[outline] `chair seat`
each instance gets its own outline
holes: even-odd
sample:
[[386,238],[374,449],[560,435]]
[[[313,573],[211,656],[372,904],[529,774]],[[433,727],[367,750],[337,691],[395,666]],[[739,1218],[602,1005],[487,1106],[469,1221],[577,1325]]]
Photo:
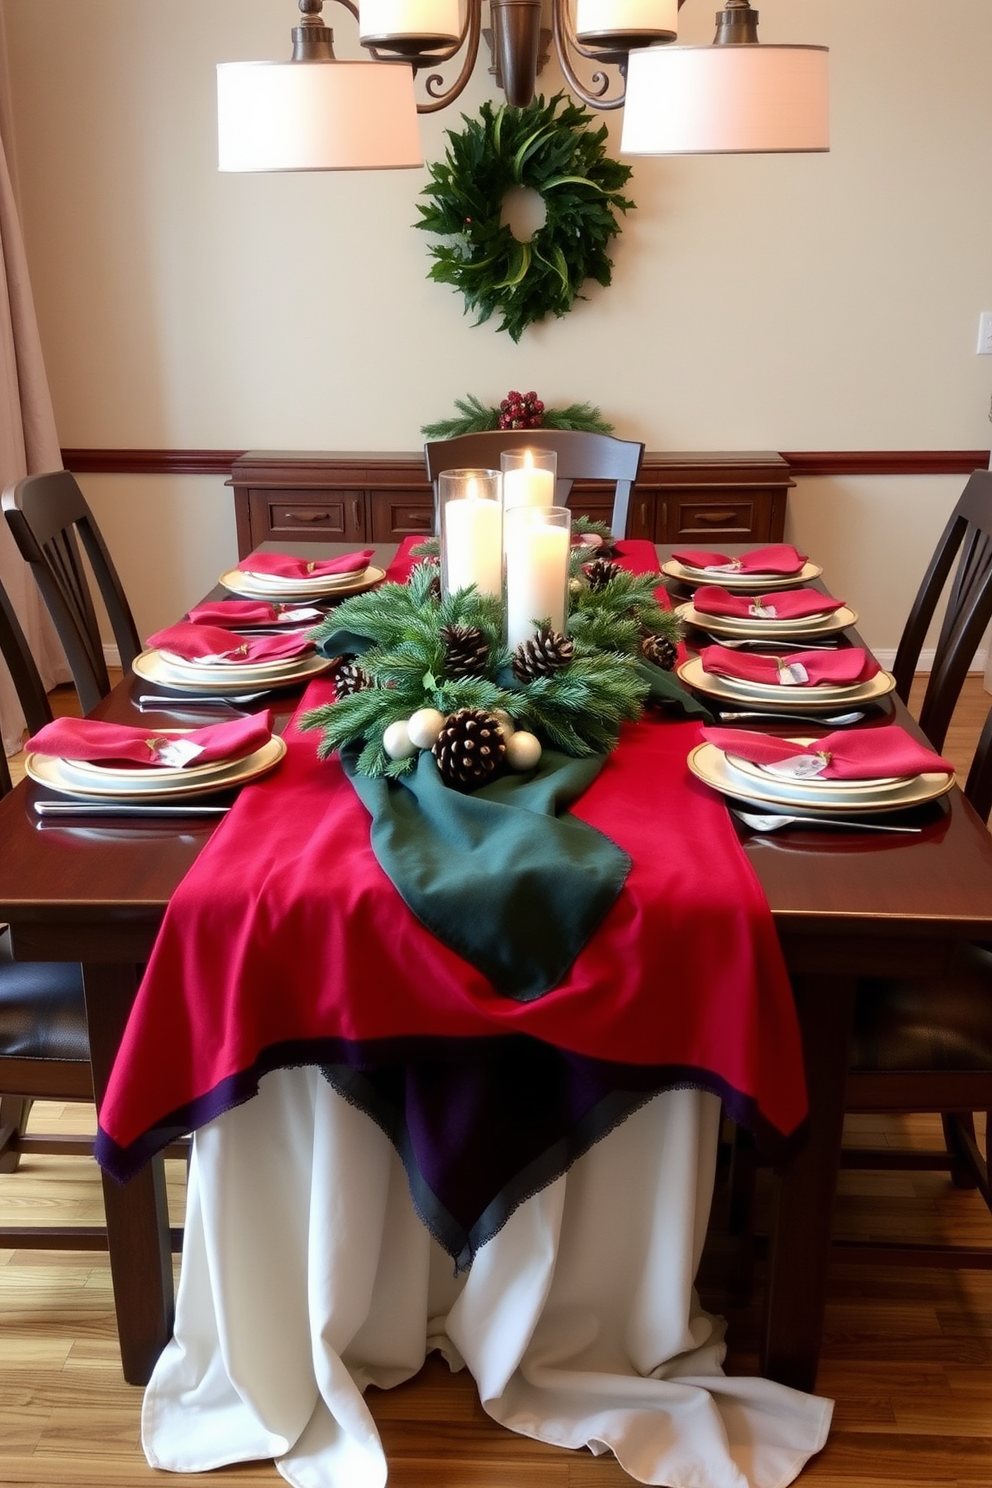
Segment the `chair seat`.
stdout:
[[858,991],[852,1071],[992,1071],[992,951],[977,945],[964,944],[959,947],[947,971],[939,977],[915,980],[866,980]]
[[9,932],[0,932],[0,1058],[52,1060],[89,1064],[89,1051],[81,971],[79,963],[18,963],[12,959]]

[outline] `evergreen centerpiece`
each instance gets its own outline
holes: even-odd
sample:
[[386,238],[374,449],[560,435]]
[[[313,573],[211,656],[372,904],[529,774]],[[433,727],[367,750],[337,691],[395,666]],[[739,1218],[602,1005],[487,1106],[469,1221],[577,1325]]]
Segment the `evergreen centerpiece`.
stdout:
[[634,575],[619,567],[596,589],[581,577],[589,552],[577,546],[572,555],[573,577],[566,637],[544,625],[512,653],[504,642],[501,601],[468,588],[440,597],[436,583],[437,565],[429,560],[416,564],[407,583],[390,583],[342,602],[316,633],[319,649],[340,651],[335,676],[345,670],[348,684],[333,703],[308,711],[301,727],[322,731],[318,752],[323,758],[345,745],[361,743],[355,769],[364,775],[398,777],[412,769],[420,749],[431,747],[446,783],[470,790],[502,768],[530,769],[539,759],[542,743],[576,757],[609,752],[616,746],[622,722],[637,720],[661,670],[645,657],[640,646],[647,635],[676,644],[682,630],[676,617],[656,601],[657,573]]

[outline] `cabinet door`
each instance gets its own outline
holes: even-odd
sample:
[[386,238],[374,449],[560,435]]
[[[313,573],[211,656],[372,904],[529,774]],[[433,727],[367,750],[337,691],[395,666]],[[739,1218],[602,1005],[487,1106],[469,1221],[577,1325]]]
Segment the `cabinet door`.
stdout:
[[408,536],[430,537],[434,529],[433,502],[430,487],[426,484],[406,490],[373,491],[368,494],[371,519],[371,540],[378,542],[397,542]]
[[366,539],[365,492],[358,490],[283,489],[254,489],[249,492],[249,505],[253,545],[266,540],[285,540],[362,541]]

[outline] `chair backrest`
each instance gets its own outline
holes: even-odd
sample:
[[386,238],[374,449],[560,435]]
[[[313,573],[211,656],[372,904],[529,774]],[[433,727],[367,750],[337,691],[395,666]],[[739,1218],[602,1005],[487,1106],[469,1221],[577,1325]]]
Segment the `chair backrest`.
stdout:
[[941,536],[908,617],[893,666],[898,696],[906,702],[927,633],[949,578],[953,573],[932,667],[919,718],[922,729],[936,748],[941,748],[966,675],[992,614],[992,470],[975,470],[969,480]]
[[[42,680],[23,631],[5,589],[0,584],[0,654],[9,672],[30,733],[34,734],[52,719],[52,712]],[[12,786],[9,771],[2,749],[0,749],[0,797]]]
[[438,475],[444,470],[463,468],[500,469],[500,455],[504,450],[527,447],[554,450],[557,456],[556,503],[562,506],[566,504],[574,479],[610,480],[616,485],[610,529],[618,539],[626,533],[631,493],[639,474],[644,451],[644,444],[618,439],[611,435],[591,432],[535,429],[488,431],[463,435],[447,440],[429,442],[424,446],[428,477],[434,486],[436,505]]
[[9,526],[22,555],[30,565],[67,657],[84,714],[90,712],[111,689],[99,627],[80,548],[86,556],[110,620],[122,665],[126,671],[141,648],[138,632],[120,580],[92,514],[74,477],[65,470],[26,477],[3,492],[2,504]]

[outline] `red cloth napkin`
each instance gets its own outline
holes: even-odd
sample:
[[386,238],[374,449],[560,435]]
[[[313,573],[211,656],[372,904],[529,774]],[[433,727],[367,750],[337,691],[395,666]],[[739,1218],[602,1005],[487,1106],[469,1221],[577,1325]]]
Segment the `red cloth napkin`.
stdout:
[[773,544],[733,557],[722,553],[705,550],[687,550],[673,551],[673,558],[680,563],[693,568],[701,569],[726,567],[738,572],[761,574],[792,575],[800,572],[808,557],[789,544]]
[[831,612],[844,607],[845,600],[832,598],[813,589],[802,588],[763,595],[746,595],[733,593],[718,585],[702,585],[695,590],[692,601],[694,608],[700,613],[744,619],[790,620]]
[[158,632],[148,638],[147,646],[186,661],[209,660],[225,665],[241,666],[302,656],[313,650],[313,642],[308,633],[295,632],[284,635],[268,635],[246,636],[220,628],[184,622]]
[[273,604],[264,601],[244,600],[230,600],[202,604],[191,609],[187,616],[188,623],[199,625],[212,625],[236,630],[242,625],[266,625],[303,623],[292,620],[293,615],[301,615],[315,626],[323,618],[323,611],[294,604]]
[[825,758],[826,766],[813,778],[863,780],[890,777],[912,777],[925,772],[953,772],[954,766],[932,750],[916,741],[899,724],[833,732],[802,747],[786,739],[756,732],[722,728],[702,728],[703,737],[726,753],[760,764],[773,765],[785,760]]
[[279,577],[311,579],[329,575],[346,575],[363,573],[368,566],[374,551],[370,549],[330,559],[312,559],[283,554],[255,552],[239,563],[239,571],[248,574],[260,574]]
[[[189,764],[201,765],[221,759],[237,760],[250,754],[264,745],[272,735],[272,718],[270,710],[214,724],[196,730],[170,733],[90,719],[60,718],[47,725],[28,741],[27,749],[63,759],[91,761],[130,761],[147,767],[160,766],[173,768]],[[179,760],[170,755],[170,747],[181,741],[183,745],[196,745],[195,755]]]
[[[779,684],[787,688],[810,686],[821,684],[852,685],[869,681],[880,671],[879,665],[867,651],[858,647],[841,648],[835,651],[819,651],[799,650],[778,656],[745,653],[717,645],[703,647],[699,654],[704,672],[765,684]],[[806,681],[786,679],[789,667],[800,667],[806,672]]]

